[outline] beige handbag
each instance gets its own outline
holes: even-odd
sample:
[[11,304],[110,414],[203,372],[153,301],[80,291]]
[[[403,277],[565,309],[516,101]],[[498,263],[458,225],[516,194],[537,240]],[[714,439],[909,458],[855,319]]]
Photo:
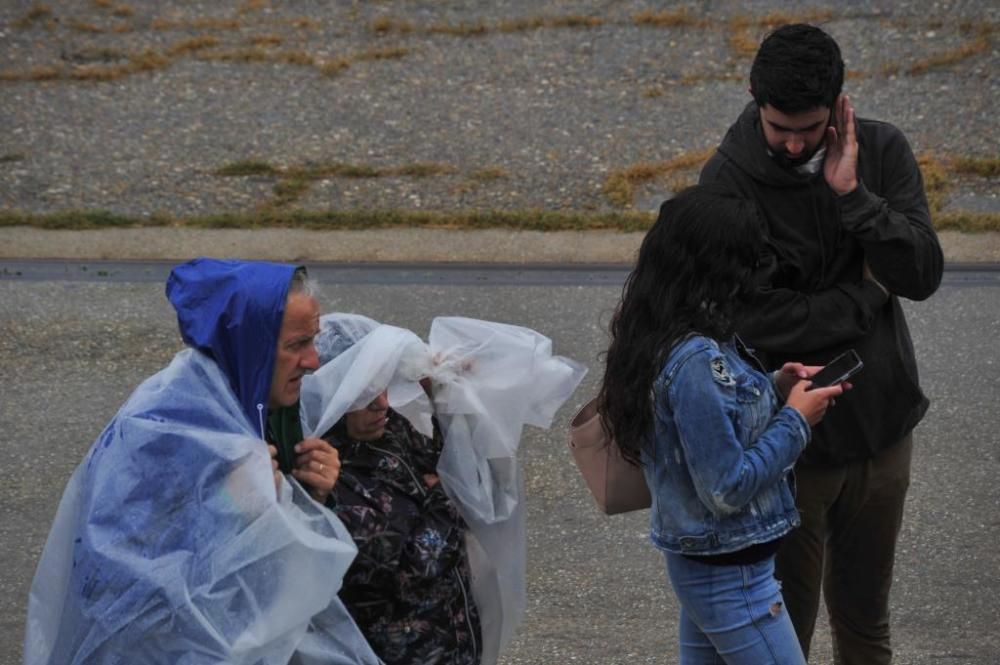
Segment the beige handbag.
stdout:
[[600,510],[609,515],[649,508],[651,504],[651,497],[641,468],[631,464],[623,458],[618,447],[604,430],[597,409],[597,402],[595,397],[585,404],[571,421],[568,442],[573,458]]

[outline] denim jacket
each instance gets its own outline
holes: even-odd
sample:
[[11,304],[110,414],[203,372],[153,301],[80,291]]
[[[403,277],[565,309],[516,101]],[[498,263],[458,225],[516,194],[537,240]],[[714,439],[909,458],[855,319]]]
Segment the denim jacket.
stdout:
[[643,470],[653,497],[651,515],[651,541],[660,549],[683,554],[704,555],[728,553],[778,538],[800,524],[792,488],[791,468],[810,438],[810,427],[798,410],[782,405],[771,378],[741,356],[738,338],[724,343],[692,334],[673,347],[653,387],[654,427],[652,444],[643,450]]

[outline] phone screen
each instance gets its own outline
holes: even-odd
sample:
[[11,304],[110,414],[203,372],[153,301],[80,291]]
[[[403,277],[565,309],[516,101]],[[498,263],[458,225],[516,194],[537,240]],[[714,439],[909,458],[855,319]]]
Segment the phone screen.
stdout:
[[812,388],[827,387],[842,382],[860,370],[863,366],[863,362],[854,350],[849,350],[836,358],[811,377]]

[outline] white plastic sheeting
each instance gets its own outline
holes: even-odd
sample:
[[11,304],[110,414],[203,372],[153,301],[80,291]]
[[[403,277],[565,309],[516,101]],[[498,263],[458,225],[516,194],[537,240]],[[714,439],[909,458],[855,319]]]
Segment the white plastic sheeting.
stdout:
[[[484,635],[483,665],[493,665],[522,619],[526,604],[525,575],[525,498],[517,454],[524,424],[547,428],[559,407],[571,396],[587,370],[576,361],[553,355],[551,340],[532,330],[517,326],[458,317],[434,318],[426,344],[412,332],[348,313],[323,316],[317,344],[323,364],[315,374],[304,378],[301,398],[303,430],[306,436],[322,436],[347,412],[363,408],[384,390],[388,390],[390,406],[406,417],[421,433],[432,435],[432,415],[436,415],[445,440],[437,470],[443,486],[468,525],[467,546],[472,576],[473,594],[479,609]],[[418,380],[426,378],[432,382],[431,401]]]

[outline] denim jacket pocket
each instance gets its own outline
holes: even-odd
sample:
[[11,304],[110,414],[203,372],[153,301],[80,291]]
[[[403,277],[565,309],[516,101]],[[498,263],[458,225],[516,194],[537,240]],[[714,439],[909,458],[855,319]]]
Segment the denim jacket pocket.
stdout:
[[741,406],[735,418],[737,424],[739,441],[745,448],[751,445],[766,427],[772,416],[774,405],[765,383],[766,379],[747,373],[736,377],[735,396]]
[[735,391],[737,400],[743,403],[752,403],[766,397],[766,388],[759,377],[749,373],[738,375],[736,379]]

